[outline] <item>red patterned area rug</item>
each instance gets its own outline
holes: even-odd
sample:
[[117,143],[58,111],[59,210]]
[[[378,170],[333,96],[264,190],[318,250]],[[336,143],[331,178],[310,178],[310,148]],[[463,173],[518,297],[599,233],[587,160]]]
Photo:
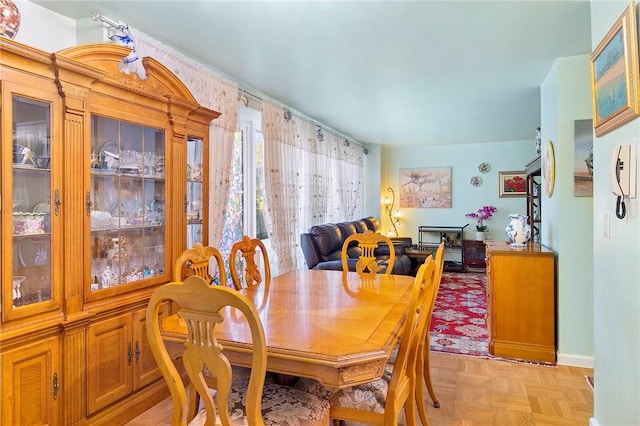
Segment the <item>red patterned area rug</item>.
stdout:
[[485,321],[486,307],[485,273],[452,273],[444,272],[442,277],[432,316],[430,331],[431,335],[431,350],[458,354],[488,357],[488,334]]

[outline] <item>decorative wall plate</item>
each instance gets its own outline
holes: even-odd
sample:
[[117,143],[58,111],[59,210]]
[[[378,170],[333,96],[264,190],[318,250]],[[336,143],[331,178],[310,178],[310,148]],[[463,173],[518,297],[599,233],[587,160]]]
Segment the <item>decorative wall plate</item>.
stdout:
[[489,172],[490,170],[490,164],[486,162],[481,162],[477,167],[479,172],[483,174],[485,174]]
[[472,176],[469,182],[472,187],[478,187],[482,184],[482,180],[481,177],[477,176]]

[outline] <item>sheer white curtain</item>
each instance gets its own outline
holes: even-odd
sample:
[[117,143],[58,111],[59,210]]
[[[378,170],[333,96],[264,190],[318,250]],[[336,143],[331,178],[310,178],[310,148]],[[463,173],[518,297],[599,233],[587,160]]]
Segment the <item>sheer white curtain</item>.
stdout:
[[206,107],[220,112],[221,116],[212,122],[210,129],[210,152],[209,165],[210,169],[209,190],[209,245],[219,246],[221,238],[229,193],[230,183],[230,168],[233,149],[234,134],[238,126],[238,84],[223,77],[171,47],[166,45],[135,29],[131,29],[131,34],[135,40],[138,54],[142,57],[149,56],[160,62],[175,74],[189,89],[199,103]]
[[299,235],[313,225],[323,223],[358,219],[362,216],[363,178],[363,148],[355,143],[346,143],[344,138],[326,129],[322,129],[324,140],[320,141],[317,137],[318,127],[309,120],[295,115],[288,121],[284,119],[284,109],[265,99],[262,106],[262,123],[265,142],[265,167],[267,207],[267,224],[272,245],[278,256],[278,265],[281,273],[304,267],[304,259],[299,244]]

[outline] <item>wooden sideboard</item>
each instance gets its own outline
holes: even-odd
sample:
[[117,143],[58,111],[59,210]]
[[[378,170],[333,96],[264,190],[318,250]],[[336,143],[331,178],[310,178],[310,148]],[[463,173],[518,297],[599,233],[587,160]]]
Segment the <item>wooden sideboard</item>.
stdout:
[[486,262],[487,286],[487,324],[489,335],[489,353],[493,355],[528,360],[550,362],[556,362],[555,311],[555,253],[538,243],[530,243],[524,247],[512,247],[508,242],[486,241],[487,258]]

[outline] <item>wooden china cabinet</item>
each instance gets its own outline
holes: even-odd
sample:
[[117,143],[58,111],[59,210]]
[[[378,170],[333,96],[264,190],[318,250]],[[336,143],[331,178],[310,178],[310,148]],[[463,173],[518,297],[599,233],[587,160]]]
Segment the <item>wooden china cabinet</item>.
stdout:
[[[152,58],[144,58],[147,79],[119,72],[118,65],[130,50],[112,44],[94,44],[74,47],[52,54],[0,37],[0,72],[2,157],[0,161],[1,219],[1,303],[0,356],[2,363],[2,424],[121,424],[168,395],[148,347],[145,334],[145,308],[152,291],[172,277],[172,259],[189,244],[206,239],[207,192],[208,128],[219,113],[199,105],[184,84],[170,71]],[[165,314],[172,313],[167,304]]]

